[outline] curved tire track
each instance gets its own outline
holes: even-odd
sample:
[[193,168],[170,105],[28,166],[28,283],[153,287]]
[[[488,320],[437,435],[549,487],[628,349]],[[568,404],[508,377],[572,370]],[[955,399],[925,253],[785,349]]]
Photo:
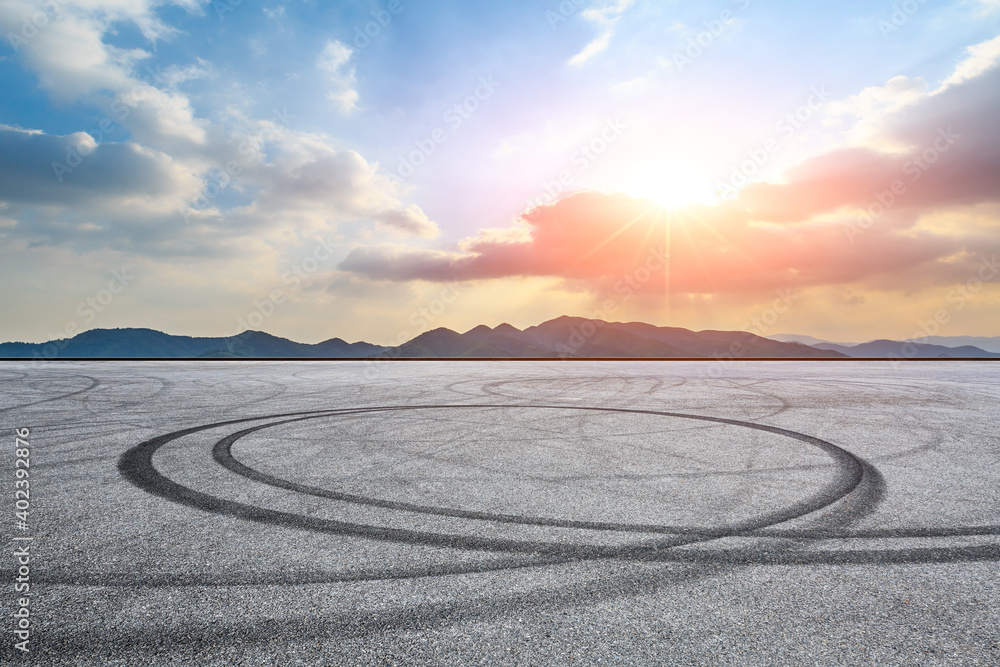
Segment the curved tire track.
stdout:
[[[464,549],[552,555],[578,558],[613,557],[643,558],[672,546],[745,534],[808,515],[831,505],[851,494],[865,478],[865,464],[850,452],[818,438],[776,427],[722,418],[660,411],[603,407],[516,405],[459,405],[436,404],[413,406],[387,406],[292,413],[232,420],[188,428],[148,440],[125,452],[119,460],[119,471],[132,484],[157,496],[201,510],[272,525],[406,543]],[[246,434],[281,424],[342,415],[425,409],[471,409],[507,408],[576,410],[641,414],[689,419],[747,427],[793,438],[818,448],[832,458],[838,471],[834,480],[809,498],[774,512],[717,529],[567,521],[428,507],[349,495],[278,479],[240,464],[231,454],[231,444]],[[174,482],[157,471],[151,461],[158,448],[177,439],[200,431],[262,419],[277,420],[244,429],[220,440],[214,451],[217,460],[234,472],[276,487],[333,499],[395,509],[462,518],[570,528],[672,534],[670,539],[624,546],[580,545],[467,536],[382,527],[305,516],[247,505],[196,491]]]

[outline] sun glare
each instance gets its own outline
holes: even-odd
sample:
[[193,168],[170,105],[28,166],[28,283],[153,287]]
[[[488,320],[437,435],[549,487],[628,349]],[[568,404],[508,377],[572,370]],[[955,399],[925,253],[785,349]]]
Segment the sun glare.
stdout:
[[687,169],[677,166],[651,165],[624,179],[620,188],[622,192],[635,197],[650,200],[665,208],[676,209],[698,204],[712,204],[715,198],[710,179],[705,176],[698,169]]

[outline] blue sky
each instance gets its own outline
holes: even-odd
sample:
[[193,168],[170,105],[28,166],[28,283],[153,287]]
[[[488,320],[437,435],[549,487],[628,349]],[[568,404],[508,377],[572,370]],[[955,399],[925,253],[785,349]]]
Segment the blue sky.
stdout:
[[[43,340],[92,327],[141,326],[197,335],[233,334],[244,324],[308,342],[335,336],[384,342],[419,332],[409,322],[453,280],[465,295],[432,323],[463,330],[480,323],[526,326],[560,314],[588,315],[605,296],[601,275],[571,275],[554,267],[462,272],[483,243],[529,243],[542,238],[529,219],[533,206],[556,208],[570,193],[622,194],[676,211],[690,206],[710,217],[726,205],[718,195],[750,153],[774,139],[776,147],[747,181],[784,185],[802,164],[851,148],[890,156],[906,148],[889,141],[905,118],[949,95],[968,107],[989,105],[983,82],[997,61],[1000,4],[994,0],[828,3],[594,1],[478,3],[421,1],[230,3],[193,0],[87,0],[73,3],[0,0],[0,149],[0,245],[6,311],[19,313],[4,323],[3,340]],[[938,249],[955,241],[965,253],[917,251],[888,270],[830,271],[802,280],[799,269],[785,267],[787,285],[750,279],[754,291],[678,272],[674,284],[620,305],[622,317],[695,328],[739,328],[782,287],[799,289],[803,297],[776,329],[846,339],[906,336],[994,246],[994,200],[982,192],[967,200],[894,208],[892,216],[908,214],[892,233],[934,232]],[[949,319],[950,334],[998,335],[993,285]],[[85,307],[124,266],[135,278],[99,312]],[[796,219],[796,229],[815,229],[859,203]],[[880,247],[858,249],[853,241],[837,266],[865,265]],[[794,132],[781,133],[780,119],[799,113]],[[611,219],[592,223],[615,234]],[[449,270],[417,269],[449,261]],[[915,275],[941,274],[927,285]]]

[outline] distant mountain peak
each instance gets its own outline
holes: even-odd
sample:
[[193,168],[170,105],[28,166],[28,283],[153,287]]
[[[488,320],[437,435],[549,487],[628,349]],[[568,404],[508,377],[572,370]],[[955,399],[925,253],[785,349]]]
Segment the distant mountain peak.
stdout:
[[663,327],[641,322],[609,322],[581,317],[561,316],[521,330],[505,322],[493,328],[481,324],[462,334],[443,326],[429,330],[393,348],[363,342],[349,343],[335,337],[316,344],[300,343],[262,331],[250,330],[228,337],[201,337],[177,336],[146,328],[93,329],[70,338],[42,343],[0,343],[0,358],[259,358],[266,359],[297,358],[310,359],[383,357],[398,358],[621,358],[640,359],[697,358],[721,360],[767,358],[929,358],[950,357],[973,358],[1000,357],[999,354],[968,345],[954,347],[879,339],[850,348],[831,343],[807,345],[800,340],[781,341],[744,331],[693,331],[678,327]]
[[434,335],[440,336],[441,335],[462,335],[457,332],[448,328],[444,327],[439,327],[427,331],[419,335],[421,336]]

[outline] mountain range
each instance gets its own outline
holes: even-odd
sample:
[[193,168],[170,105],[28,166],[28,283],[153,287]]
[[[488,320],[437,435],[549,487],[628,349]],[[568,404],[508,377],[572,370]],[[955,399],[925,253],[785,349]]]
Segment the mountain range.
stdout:
[[744,332],[703,331],[697,332],[675,327],[659,327],[642,323],[611,323],[581,318],[561,317],[521,330],[505,323],[493,328],[482,325],[462,334],[442,328],[426,332],[396,348],[384,351],[381,355],[406,358],[435,357],[489,357],[522,358],[572,357],[585,358],[644,358],[761,357],[829,358],[843,356],[838,352],[818,349],[795,343],[783,343]]
[[933,344],[882,340],[856,345],[819,341],[814,344],[791,340],[795,336],[781,335],[787,340],[778,340],[740,331],[696,331],[675,327],[661,327],[639,322],[624,323],[563,316],[522,330],[505,323],[492,328],[482,324],[462,334],[443,327],[427,331],[394,348],[363,342],[349,343],[337,337],[315,344],[300,343],[259,331],[247,331],[231,337],[199,337],[177,336],[142,328],[94,329],[70,338],[40,343],[0,343],[0,358],[372,358],[746,358],[781,358],[824,359],[862,357],[879,358],[1000,357],[1000,353],[991,352],[969,345],[954,347]]
[[834,350],[851,357],[883,357],[892,356],[908,358],[972,357],[982,358],[1000,356],[1000,337],[979,337],[959,336],[955,337],[929,336],[923,338],[895,341],[882,339],[861,343],[832,342],[808,336],[791,334],[776,334],[768,338],[784,342],[797,342],[809,345],[818,349]]
[[203,358],[207,357],[268,358],[306,357],[311,358],[344,358],[372,356],[387,348],[362,342],[354,344],[335,338],[316,344],[303,344],[262,332],[248,331],[234,336],[221,338],[176,336],[149,329],[135,328],[117,329],[93,329],[70,338],[36,344],[15,342],[0,344],[0,358]]

